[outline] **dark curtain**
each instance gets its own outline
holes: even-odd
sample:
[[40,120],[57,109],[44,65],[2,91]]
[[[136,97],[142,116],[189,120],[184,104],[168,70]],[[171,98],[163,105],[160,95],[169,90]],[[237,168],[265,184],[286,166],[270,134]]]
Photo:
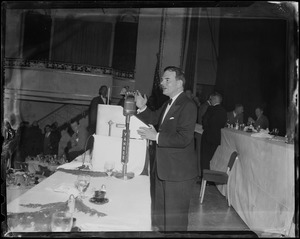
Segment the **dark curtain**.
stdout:
[[250,116],[256,119],[255,112],[256,105],[265,105],[265,115],[269,118],[270,130],[275,127],[279,129],[281,135],[285,135],[286,129],[286,118],[288,101],[287,97],[288,91],[286,44],[287,39],[287,23],[285,20],[261,19],[224,19],[220,20],[219,56],[217,77],[215,89],[223,95],[223,104],[228,111],[233,110],[235,103],[242,103],[244,106],[244,111],[245,121]]
[[64,19],[57,19],[56,18],[54,28],[52,50],[52,55],[51,60],[53,61],[80,64],[85,64],[99,66],[109,66],[110,53],[111,45],[112,25],[111,23],[101,22],[86,21],[69,18]]
[[25,15],[24,33],[23,50],[23,58],[30,60],[49,60],[50,39],[51,29],[52,23],[51,16],[42,14],[35,12],[26,12]]
[[134,71],[135,69],[136,53],[137,41],[138,27],[138,23],[126,22],[117,22],[115,28],[114,46],[113,55],[112,67],[115,69],[130,71]]
[[197,50],[198,32],[198,21],[199,17],[198,16],[199,12],[199,8],[193,8],[192,10],[191,17],[191,21],[189,27],[190,28],[186,30],[188,35],[189,33],[188,42],[184,43],[187,44],[187,52],[183,53],[185,54],[186,62],[184,66],[185,76],[186,80],[185,89],[189,89],[193,91],[194,85],[194,79],[196,67],[195,66]]

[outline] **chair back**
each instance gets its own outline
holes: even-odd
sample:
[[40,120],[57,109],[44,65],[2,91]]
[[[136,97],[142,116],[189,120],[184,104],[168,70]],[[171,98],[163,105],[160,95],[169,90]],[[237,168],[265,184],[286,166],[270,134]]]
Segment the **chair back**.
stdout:
[[231,170],[234,163],[237,157],[238,153],[235,151],[231,154],[230,159],[228,163],[228,167],[229,171]]

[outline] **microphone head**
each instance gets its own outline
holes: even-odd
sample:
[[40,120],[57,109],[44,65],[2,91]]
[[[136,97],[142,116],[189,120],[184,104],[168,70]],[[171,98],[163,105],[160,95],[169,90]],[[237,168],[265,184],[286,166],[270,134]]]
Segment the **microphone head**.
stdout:
[[136,105],[134,96],[130,95],[127,95],[124,102],[123,114],[124,116],[133,115],[136,113]]

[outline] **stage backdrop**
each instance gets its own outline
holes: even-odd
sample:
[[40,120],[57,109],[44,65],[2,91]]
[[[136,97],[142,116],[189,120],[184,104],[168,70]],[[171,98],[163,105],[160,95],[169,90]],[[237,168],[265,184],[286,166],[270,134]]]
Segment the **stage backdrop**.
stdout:
[[242,103],[244,106],[244,112],[245,120],[250,116],[255,119],[255,107],[260,104],[265,104],[265,115],[269,118],[270,126],[270,130],[274,127],[279,128],[280,134],[285,136],[288,99],[287,95],[288,89],[287,64],[287,23],[285,20],[271,19],[235,19],[223,18],[220,22],[218,69],[215,90],[221,93],[224,97],[223,103],[227,110],[233,110],[235,103]]

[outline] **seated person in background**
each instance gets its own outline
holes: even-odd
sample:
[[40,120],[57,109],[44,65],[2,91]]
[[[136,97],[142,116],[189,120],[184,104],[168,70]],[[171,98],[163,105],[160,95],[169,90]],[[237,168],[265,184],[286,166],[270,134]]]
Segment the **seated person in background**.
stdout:
[[258,106],[257,108],[256,106],[255,113],[257,118],[255,121],[253,118],[249,117],[248,120],[248,124],[253,124],[254,128],[257,129],[258,127],[258,125],[261,129],[265,129],[269,128],[269,122],[267,117],[263,114],[264,110],[262,106]]
[[236,104],[234,110],[230,112],[227,112],[227,123],[231,125],[232,123],[233,125],[236,124],[238,121],[238,124],[243,124],[244,120],[243,112],[244,110],[243,105],[239,104]]
[[68,142],[67,141],[67,145],[65,148],[65,152],[67,159],[69,162],[73,160],[77,157],[85,152],[86,145],[86,141],[88,137],[88,133],[85,126],[76,121],[76,120],[72,122],[71,122],[70,126],[73,132],[73,133]]

